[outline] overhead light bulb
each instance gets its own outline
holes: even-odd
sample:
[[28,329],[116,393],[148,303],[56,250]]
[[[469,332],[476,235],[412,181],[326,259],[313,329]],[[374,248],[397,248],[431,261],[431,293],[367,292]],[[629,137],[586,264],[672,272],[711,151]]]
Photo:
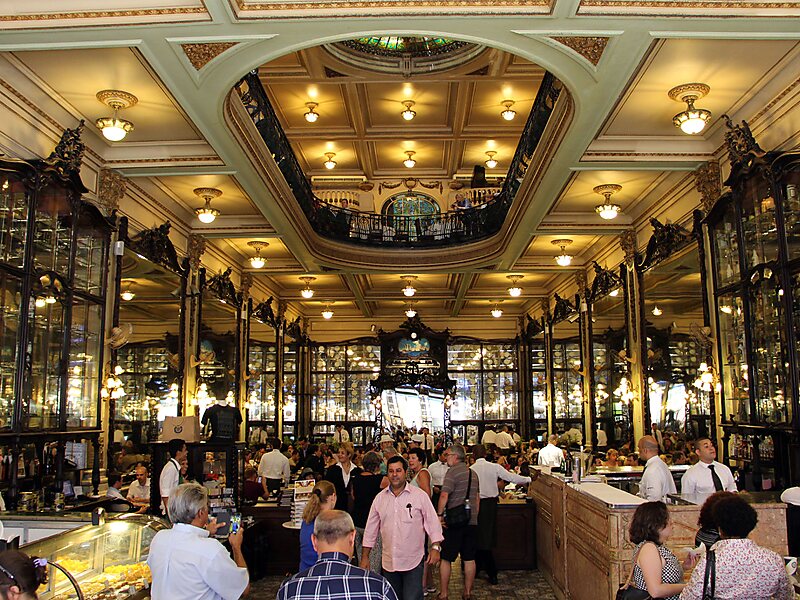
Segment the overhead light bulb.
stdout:
[[617,217],[621,209],[619,205],[615,204],[610,201],[611,196],[621,190],[623,186],[616,184],[604,184],[593,187],[594,192],[603,196],[605,201],[601,204],[596,206],[595,210],[600,217],[606,220],[610,220]]
[[316,112],[314,112],[319,103],[313,102],[308,102],[304,105],[309,109],[304,115],[305,120],[310,123],[313,123],[317,121],[320,115]]
[[335,168],[338,163],[332,159],[337,155],[333,152],[329,152],[324,155],[327,159],[323,164],[328,170]]
[[413,151],[404,151],[407,156],[407,157],[403,162],[404,166],[408,168],[412,168],[416,165],[416,161],[412,158],[415,154],[415,152]]
[[195,188],[193,192],[195,195],[205,200],[204,206],[195,210],[199,220],[205,224],[210,224],[220,215],[220,211],[211,207],[210,204],[212,200],[222,195],[222,191],[216,188],[203,187],[199,188]]
[[619,288],[616,288],[609,292],[609,296],[613,297],[617,297],[619,293]]
[[127,289],[122,292],[120,296],[125,301],[130,301],[134,299],[136,294],[129,289]]
[[652,314],[655,316],[660,316],[663,314],[663,310],[656,305],[652,310]]
[[406,100],[401,103],[406,108],[400,113],[404,120],[408,121],[413,120],[417,113],[411,108],[415,105],[415,102],[411,100]]
[[405,309],[405,314],[408,318],[412,318],[416,316],[417,312],[414,308],[414,304],[413,302],[408,304],[406,310]]
[[251,241],[246,244],[255,250],[255,255],[250,258],[249,261],[252,268],[257,269],[263,268],[265,266],[266,262],[265,258],[261,256],[261,251],[269,245],[267,242],[259,241]]
[[486,167],[490,169],[494,168],[498,165],[498,161],[493,158],[498,153],[495,151],[486,151],[485,153],[489,158],[485,162]]
[[673,117],[673,124],[685,133],[689,135],[696,135],[703,131],[713,114],[709,111],[704,109],[699,109],[694,106],[694,102],[708,94],[711,88],[708,85],[700,83],[687,83],[673,88],[668,92],[668,96],[672,99],[678,102],[686,102],[687,108]]
[[312,276],[304,276],[299,279],[306,284],[304,289],[301,290],[301,296],[306,299],[311,299],[314,295],[314,290],[310,286],[311,282],[313,282],[316,278]]
[[516,115],[516,111],[512,110],[511,107],[516,103],[512,100],[505,100],[500,104],[506,108],[500,113],[503,119],[507,121],[510,121],[514,119]]
[[524,277],[520,275],[508,275],[507,278],[511,281],[512,285],[508,288],[508,292],[511,297],[520,297],[522,293],[522,288],[518,284],[519,280],[520,280]]
[[129,108],[138,103],[138,98],[132,94],[119,90],[103,90],[95,94],[98,100],[112,109],[113,113],[111,117],[104,117],[98,118],[95,122],[96,126],[100,129],[104,137],[110,141],[121,141],[129,133],[134,129],[133,123],[124,119],[119,118],[118,112],[123,109]]
[[492,317],[496,318],[500,318],[503,314],[503,310],[500,308],[498,304],[495,304],[492,309],[491,312]]
[[564,267],[570,266],[573,256],[566,253],[566,247],[572,244],[572,240],[568,239],[560,239],[551,241],[552,244],[560,247],[561,252],[555,259],[558,265]]
[[41,297],[37,297],[35,300],[35,306],[38,308],[42,308],[46,306],[45,298]]
[[412,297],[416,294],[416,289],[414,287],[412,282],[418,278],[415,276],[402,276],[401,279],[405,280],[406,286],[402,289],[404,296],[408,297]]
[[321,314],[324,319],[328,320],[332,318],[334,314],[333,310],[331,309],[329,305],[326,305],[322,311]]

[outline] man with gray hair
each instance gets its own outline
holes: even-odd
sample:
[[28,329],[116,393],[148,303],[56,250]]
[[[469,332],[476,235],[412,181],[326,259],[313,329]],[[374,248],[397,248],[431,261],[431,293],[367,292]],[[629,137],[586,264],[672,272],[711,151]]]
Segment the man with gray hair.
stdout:
[[241,529],[228,537],[233,554],[233,560],[221,543],[209,537],[225,524],[208,517],[208,490],[197,483],[188,483],[177,486],[169,498],[168,511],[173,524],[172,529],[159,531],[153,538],[147,561],[152,573],[151,600],[236,600],[248,594],[250,588],[248,570],[241,550],[243,535]]
[[353,553],[355,534],[354,524],[349,514],[339,510],[328,510],[320,513],[315,520],[313,533],[311,538],[314,548],[318,554],[318,562],[311,567],[297,574],[283,583],[277,595],[277,600],[331,600],[335,599],[362,600],[397,600],[397,596],[388,581],[379,574],[350,564]]

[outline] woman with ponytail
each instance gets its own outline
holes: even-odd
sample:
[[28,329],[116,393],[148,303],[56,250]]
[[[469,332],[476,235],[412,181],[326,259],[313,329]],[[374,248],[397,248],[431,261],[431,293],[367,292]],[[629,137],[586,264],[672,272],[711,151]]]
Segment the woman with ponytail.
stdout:
[[0,599],[5,600],[37,600],[38,596],[36,592],[40,585],[47,582],[47,564],[45,559],[33,558],[17,550],[5,550],[0,553]]
[[311,536],[313,532],[315,519],[321,512],[334,509],[337,501],[336,489],[331,482],[323,480],[317,483],[313,489],[312,494],[303,511],[300,535],[300,572],[304,571],[314,565],[317,561],[318,555],[312,544]]

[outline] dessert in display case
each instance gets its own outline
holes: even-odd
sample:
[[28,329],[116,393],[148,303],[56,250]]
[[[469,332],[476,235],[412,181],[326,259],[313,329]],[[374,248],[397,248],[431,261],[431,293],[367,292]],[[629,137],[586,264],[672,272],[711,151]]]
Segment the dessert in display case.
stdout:
[[[169,527],[162,519],[143,515],[127,514],[110,519],[99,525],[90,524],[25,545],[21,549],[29,555],[47,559],[49,563],[56,563],[70,573],[79,587],[82,595],[87,600],[135,600],[148,598],[151,579],[150,570],[146,562],[151,542],[156,532]],[[38,593],[39,600],[65,600],[76,597],[75,585],[57,568],[49,564],[48,582]]]
[[745,487],[758,490],[797,485],[800,475],[797,471],[800,457],[797,411],[800,392],[800,287],[797,280],[800,275],[800,202],[797,190],[800,185],[800,153],[764,152],[755,141],[746,123],[735,126],[728,120],[727,142],[732,174],[725,182],[731,190],[720,197],[705,220],[712,246],[713,306],[717,325],[725,457],[728,463],[739,468],[744,477]]

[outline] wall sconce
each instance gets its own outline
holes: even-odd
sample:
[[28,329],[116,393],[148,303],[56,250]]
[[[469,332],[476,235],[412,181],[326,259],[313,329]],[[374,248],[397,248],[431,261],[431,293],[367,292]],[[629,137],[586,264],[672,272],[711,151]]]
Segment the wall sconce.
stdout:
[[689,135],[696,135],[703,131],[706,125],[711,119],[712,114],[709,110],[694,108],[694,102],[708,94],[711,88],[708,85],[700,83],[689,83],[677,86],[669,90],[668,94],[671,99],[678,102],[686,102],[687,108],[673,117],[673,124],[685,133]]
[[512,100],[505,100],[500,103],[506,108],[500,113],[502,118],[507,121],[510,121],[514,119],[516,115],[516,111],[512,110],[511,107],[516,103]]
[[211,200],[221,196],[223,192],[220,189],[205,187],[196,188],[192,191],[195,195],[205,200],[204,206],[195,210],[199,220],[203,223],[208,224],[212,223],[220,213],[218,209],[211,208],[210,204]]
[[414,308],[414,302],[412,301],[407,304],[405,311],[405,315],[409,318],[412,318],[416,316],[417,312]]
[[110,141],[120,141],[125,138],[127,134],[133,130],[134,126],[132,122],[118,118],[118,111],[129,108],[138,103],[138,98],[132,94],[119,90],[103,90],[96,93],[97,99],[102,103],[110,107],[113,111],[112,117],[102,117],[96,120],[95,124],[101,131],[104,137]]
[[328,152],[324,154],[327,160],[323,164],[326,169],[331,169],[336,168],[337,162],[332,159],[337,155],[333,152]]
[[260,241],[251,241],[246,244],[250,247],[254,249],[256,254],[249,259],[252,268],[256,269],[260,269],[264,267],[266,263],[265,258],[261,256],[261,251],[270,245],[266,242]]
[[561,254],[555,257],[555,259],[558,265],[564,267],[570,266],[573,256],[566,253],[566,247],[572,244],[572,239],[559,239],[551,241],[552,245],[559,246],[561,250]]
[[318,119],[320,115],[315,110],[319,104],[315,102],[308,102],[304,105],[308,108],[308,111],[303,115],[306,121],[310,123],[315,123]]
[[314,295],[314,290],[310,286],[311,282],[315,281],[316,277],[310,276],[304,276],[299,279],[305,283],[305,288],[301,290],[301,296],[306,299],[311,299]]
[[404,151],[407,156],[407,157],[403,162],[404,166],[408,168],[412,168],[416,165],[416,161],[412,158],[416,153],[413,151]]
[[416,292],[416,288],[414,288],[413,283],[417,278],[417,276],[409,275],[405,275],[400,277],[406,284],[402,290],[405,297],[413,297]]
[[503,314],[503,310],[500,308],[499,303],[495,303],[490,311],[493,318],[500,318]]
[[519,275],[507,275],[506,277],[510,280],[512,285],[507,289],[508,292],[511,297],[520,297],[522,293],[522,288],[518,284],[519,280],[520,280],[525,276]]
[[621,209],[619,205],[611,203],[610,199],[612,195],[618,192],[622,189],[622,186],[617,184],[604,184],[593,187],[593,191],[598,194],[604,196],[605,200],[602,204],[596,206],[595,209],[596,213],[602,218],[606,220],[610,220],[617,217]]
[[401,103],[405,108],[401,113],[402,118],[407,121],[413,120],[417,113],[411,108],[415,105],[415,102],[411,100],[406,100]]
[[334,313],[330,306],[330,302],[326,304],[321,312],[322,317],[327,320],[331,319],[333,317]]
[[486,167],[490,169],[496,168],[499,162],[493,158],[498,153],[495,151],[486,151],[485,153],[489,158],[485,162]]

